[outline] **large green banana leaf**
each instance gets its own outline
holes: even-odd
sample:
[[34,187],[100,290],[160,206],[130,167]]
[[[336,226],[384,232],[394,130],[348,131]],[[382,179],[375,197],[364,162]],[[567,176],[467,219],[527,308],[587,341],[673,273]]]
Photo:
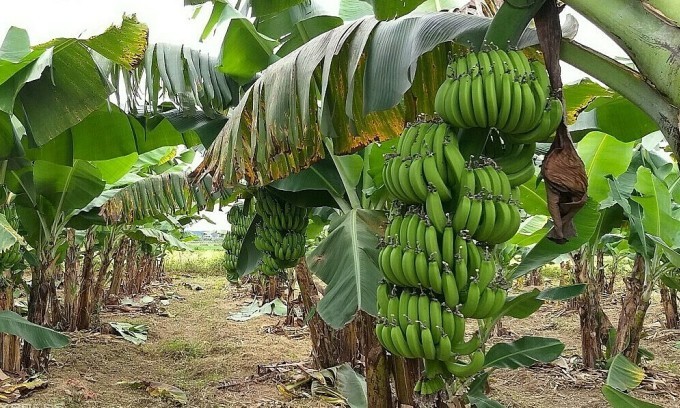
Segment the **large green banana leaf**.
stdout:
[[[16,54],[17,51],[26,50],[28,35],[20,34],[21,41],[11,41],[15,44],[13,56],[24,55],[17,64],[6,60],[0,60],[0,109],[9,113],[15,113],[24,125],[33,144],[43,145],[83,119],[89,114],[105,103],[112,89],[104,81],[92,53],[112,59],[126,67],[133,67],[138,63],[145,51],[148,28],[133,17],[124,17],[121,27],[112,27],[100,35],[85,40],[73,39],[56,39],[48,43],[37,46],[28,53]],[[16,28],[9,32],[10,39],[16,38]],[[20,104],[14,109],[16,99]]]
[[15,335],[25,340],[38,350],[49,348],[61,348],[69,345],[69,338],[62,334],[53,330],[30,322],[13,311],[6,310],[0,312],[0,332]]
[[376,293],[378,282],[383,277],[375,261],[378,255],[377,236],[380,232],[381,224],[385,221],[383,212],[363,209],[352,209],[351,211],[335,219],[330,226],[329,235],[308,255],[307,260],[310,270],[327,284],[327,291],[317,306],[317,311],[324,321],[335,328],[340,328],[352,320],[358,310],[363,310],[373,315],[377,315],[376,302]]

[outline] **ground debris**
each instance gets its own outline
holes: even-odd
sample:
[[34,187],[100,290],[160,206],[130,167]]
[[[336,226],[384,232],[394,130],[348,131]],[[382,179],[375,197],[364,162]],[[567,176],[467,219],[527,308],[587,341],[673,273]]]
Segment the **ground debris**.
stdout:
[[0,401],[8,404],[15,402],[21,398],[28,396],[37,390],[46,388],[48,386],[48,382],[39,378],[33,377],[8,377],[0,382]]
[[188,403],[188,399],[186,393],[177,387],[167,384],[151,381],[122,381],[117,384],[127,386],[134,389],[145,389],[148,394],[154,397],[159,397],[162,399],[174,402],[181,405],[184,405]]

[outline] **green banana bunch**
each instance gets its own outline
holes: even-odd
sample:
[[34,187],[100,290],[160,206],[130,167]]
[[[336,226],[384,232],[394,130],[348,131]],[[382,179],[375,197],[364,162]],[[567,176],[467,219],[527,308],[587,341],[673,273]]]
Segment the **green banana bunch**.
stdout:
[[524,134],[531,131],[540,125],[545,114],[544,109],[550,94],[549,78],[544,65],[537,61],[530,62],[522,52],[514,50],[507,51],[492,49],[476,53],[472,52],[457,57],[449,65],[449,76],[439,88],[435,98],[434,108],[444,120],[458,128],[494,128],[505,134]]
[[8,270],[12,271],[17,270],[21,268],[23,264],[23,252],[19,243],[18,242],[13,245],[1,253],[0,254],[0,271]]
[[[453,194],[449,186],[455,183],[456,176],[455,167],[464,165],[464,159],[451,150],[457,150],[455,142],[451,143],[455,138],[455,130],[445,123],[439,122],[417,122],[406,127],[398,141],[395,152],[385,156],[385,165],[382,170],[383,179],[389,193],[402,202],[409,204],[421,204],[426,202],[430,196],[430,190],[435,189],[439,200],[445,203],[453,200]],[[450,160],[461,161],[451,168]]]
[[499,285],[493,247],[510,239],[517,231],[521,222],[518,186],[530,179],[535,173],[534,155],[537,142],[548,139],[562,120],[563,105],[551,97],[546,68],[537,61],[530,62],[520,51],[491,50],[458,57],[449,66],[450,77],[439,88],[434,107],[446,123],[422,121],[406,126],[392,153],[386,154],[382,174],[387,191],[397,199],[390,212],[384,234],[379,240],[378,265],[385,278],[378,286],[377,303],[379,317],[375,333],[382,346],[391,353],[408,358],[425,359],[425,375],[415,386],[420,394],[432,394],[441,389],[449,378],[467,378],[478,372],[485,364],[479,333],[467,338],[464,330],[469,319],[487,319],[498,315],[506,304],[507,292]]
[[278,265],[277,261],[273,257],[266,253],[265,253],[261,259],[258,263],[255,270],[266,276],[275,276],[284,272]]
[[227,220],[230,224],[230,231],[226,231],[222,244],[225,251],[224,265],[229,281],[234,282],[238,280],[237,266],[238,258],[240,253],[243,240],[252,221],[254,216],[252,205],[245,206],[244,204],[234,204],[227,213]]
[[263,272],[277,273],[281,269],[295,266],[300,258],[304,255],[306,246],[306,236],[305,231],[308,224],[308,209],[295,206],[288,202],[278,199],[264,189],[260,189],[256,193],[255,211],[262,217],[262,223],[256,226],[255,247],[265,253]]

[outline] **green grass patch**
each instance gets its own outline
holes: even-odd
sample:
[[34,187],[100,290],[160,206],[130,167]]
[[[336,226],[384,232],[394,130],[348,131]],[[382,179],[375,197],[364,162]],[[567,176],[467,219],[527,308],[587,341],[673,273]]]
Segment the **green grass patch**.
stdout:
[[165,271],[170,274],[187,275],[212,276],[222,276],[226,273],[223,266],[224,254],[224,250],[220,247],[219,249],[190,251],[179,251],[171,252],[165,259]]
[[171,339],[173,340],[166,341],[158,345],[158,350],[160,354],[174,359],[191,358],[198,358],[206,356],[206,351],[202,343],[195,342],[178,339]]

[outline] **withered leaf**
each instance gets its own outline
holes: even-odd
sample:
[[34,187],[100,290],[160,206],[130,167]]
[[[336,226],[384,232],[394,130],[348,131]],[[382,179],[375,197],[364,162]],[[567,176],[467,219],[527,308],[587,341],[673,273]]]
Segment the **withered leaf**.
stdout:
[[[585,204],[587,200],[587,189],[588,183],[584,165],[576,151],[563,118],[556,132],[556,136],[543,162],[541,172],[546,184],[548,210],[552,216],[554,225],[548,234],[548,238],[558,243],[564,243],[576,235],[573,219],[575,215]],[[559,11],[556,0],[547,0],[536,15],[535,20],[539,41],[545,56],[545,61],[554,95],[564,103],[562,91],[561,69],[559,63],[560,42],[562,33],[559,18]]]

